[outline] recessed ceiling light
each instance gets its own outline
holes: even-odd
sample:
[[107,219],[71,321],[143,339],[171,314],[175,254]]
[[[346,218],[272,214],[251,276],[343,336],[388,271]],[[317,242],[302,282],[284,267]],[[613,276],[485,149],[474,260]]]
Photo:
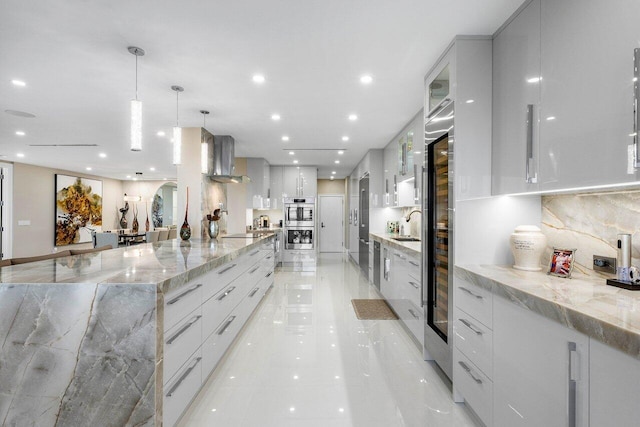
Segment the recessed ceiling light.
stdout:
[[350,114],[348,117],[349,120],[352,121],[356,121],[358,118],[359,117],[355,114]]
[[12,82],[13,85],[22,87],[26,86],[26,82],[19,80],[16,79],[12,80]]
[[108,157],[107,156],[106,153],[99,153],[99,157],[104,158]]
[[87,172],[88,171],[91,171],[93,169],[90,167],[86,167]]
[[345,141],[349,141],[349,137],[347,136],[343,136],[342,139],[342,141],[347,142]]
[[157,134],[157,136],[162,137],[166,136],[165,135],[165,132],[163,131],[158,131]]
[[341,162],[339,160],[335,160],[334,162],[335,164],[339,164]]
[[15,134],[19,136],[25,136],[25,132],[23,131],[16,131]]
[[289,155],[293,155],[296,153],[294,151],[290,151],[289,154]]
[[466,100],[466,103],[469,104],[476,102],[472,99],[468,99],[470,100]]
[[298,160],[293,160],[294,165],[295,164],[298,164]]
[[265,78],[264,75],[258,74],[254,75],[253,75],[252,79],[254,83],[261,84],[265,82]]
[[287,136],[282,136],[282,141],[289,141],[289,137]]
[[279,121],[281,118],[282,117],[278,114],[272,114],[271,117],[271,119],[275,121]]
[[369,84],[373,81],[372,76],[368,75],[364,75],[360,77],[360,82],[363,84]]
[[154,171],[157,169],[154,167],[150,167],[150,169],[149,167],[150,171]]
[[336,171],[332,171],[331,174],[334,175],[336,174]]
[[343,155],[344,153],[344,151],[340,150],[338,152],[339,155]]
[[21,158],[25,157],[25,154],[23,153],[17,153],[17,155],[16,153],[17,157]]

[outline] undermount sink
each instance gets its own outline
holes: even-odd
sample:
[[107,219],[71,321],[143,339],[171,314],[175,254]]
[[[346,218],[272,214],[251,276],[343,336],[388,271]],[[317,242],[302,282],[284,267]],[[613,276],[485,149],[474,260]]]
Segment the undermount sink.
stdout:
[[419,238],[409,237],[392,237],[393,240],[404,242],[419,242],[420,240]]

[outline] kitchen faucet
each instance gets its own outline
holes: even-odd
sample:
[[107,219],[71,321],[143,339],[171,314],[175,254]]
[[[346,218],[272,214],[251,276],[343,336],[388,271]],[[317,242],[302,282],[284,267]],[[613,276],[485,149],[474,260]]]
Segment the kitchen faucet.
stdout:
[[406,222],[409,222],[412,215],[412,214],[417,213],[422,213],[421,210],[417,209],[412,211],[407,215],[406,220]]

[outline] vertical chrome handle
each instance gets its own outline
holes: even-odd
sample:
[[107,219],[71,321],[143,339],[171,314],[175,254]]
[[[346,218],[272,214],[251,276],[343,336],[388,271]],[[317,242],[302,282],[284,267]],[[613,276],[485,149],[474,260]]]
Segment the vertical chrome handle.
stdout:
[[640,137],[638,134],[640,131],[638,127],[640,123],[640,111],[639,107],[640,93],[640,48],[635,48],[634,51],[634,118],[634,125],[633,129],[635,153],[635,168],[640,167]]
[[527,104],[526,129],[526,183],[537,183],[537,174],[531,171],[535,168],[533,168],[534,159],[533,148],[533,138],[534,116],[534,104]]
[[407,171],[407,158],[408,150],[407,143],[403,143],[401,149],[402,150],[401,155],[402,166],[401,169],[401,175],[406,175]]
[[569,358],[569,366],[568,379],[569,383],[568,396],[568,427],[576,427],[577,395],[577,383],[576,381],[578,376],[576,371],[577,369],[577,347],[575,342],[568,342]]

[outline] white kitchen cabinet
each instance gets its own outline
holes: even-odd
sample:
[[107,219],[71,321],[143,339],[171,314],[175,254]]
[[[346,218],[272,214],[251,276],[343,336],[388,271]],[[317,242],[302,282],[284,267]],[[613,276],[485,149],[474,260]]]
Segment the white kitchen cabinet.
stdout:
[[640,1],[626,0],[614,4],[605,0],[543,0],[541,11],[541,74],[540,141],[540,190],[549,190],[582,186],[614,184],[636,181],[640,177],[633,166],[628,171],[628,165],[634,161],[627,147],[632,144],[634,101],[633,91],[634,49],[640,48]]
[[284,197],[317,197],[317,169],[314,167],[296,167],[284,166],[284,178],[283,189]]
[[284,177],[284,166],[270,166],[270,209],[283,209]]
[[590,342],[590,421],[592,427],[607,426],[635,426],[639,424],[640,416],[640,406],[636,402],[640,394],[640,360],[600,342],[592,338]]
[[[539,426],[551,427],[572,425],[589,426],[589,337],[528,310],[518,307],[515,303],[494,295],[493,302],[493,349],[494,353],[493,382],[494,406],[493,423],[496,427]],[[576,422],[571,425],[570,420],[574,415]]]
[[[540,112],[540,66],[540,15],[541,5],[540,0],[533,0],[493,39],[493,101],[492,120],[493,124],[492,151],[492,194],[497,195],[533,191],[537,191],[538,153],[538,119]],[[527,177],[527,163],[529,175]]]
[[262,158],[247,158],[247,174],[251,180],[247,187],[247,206],[250,206],[254,209],[270,209],[270,168],[268,162]]

